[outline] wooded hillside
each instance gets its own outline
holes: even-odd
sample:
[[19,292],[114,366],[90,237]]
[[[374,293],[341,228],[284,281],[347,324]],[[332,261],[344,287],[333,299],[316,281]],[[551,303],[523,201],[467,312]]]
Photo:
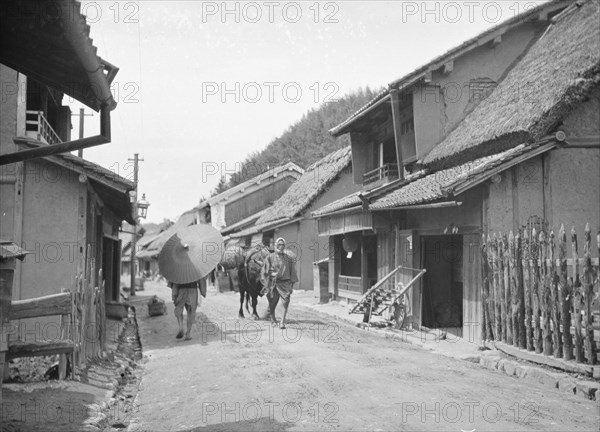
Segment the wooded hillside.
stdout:
[[290,126],[280,137],[276,138],[261,151],[252,153],[241,163],[241,169],[227,180],[223,177],[210,195],[213,196],[248,180],[272,167],[291,161],[304,168],[328,154],[351,143],[348,135],[336,138],[329,135],[328,130],[342,122],[372,99],[379,90],[375,91],[367,87],[359,90],[336,101],[324,104],[317,109],[310,110],[296,123]]

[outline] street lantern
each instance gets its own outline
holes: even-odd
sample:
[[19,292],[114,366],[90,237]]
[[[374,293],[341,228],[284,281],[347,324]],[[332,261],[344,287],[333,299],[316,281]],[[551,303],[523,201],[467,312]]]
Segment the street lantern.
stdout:
[[145,219],[146,219],[148,207],[150,206],[150,203],[146,200],[145,193],[143,193],[142,198],[137,203],[137,207],[139,211],[138,217]]

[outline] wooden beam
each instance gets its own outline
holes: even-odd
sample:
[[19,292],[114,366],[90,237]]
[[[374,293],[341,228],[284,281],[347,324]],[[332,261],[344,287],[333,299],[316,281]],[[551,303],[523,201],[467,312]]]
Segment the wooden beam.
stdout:
[[9,349],[5,356],[9,359],[23,357],[42,356],[73,353],[74,349],[74,343],[71,341],[62,341],[42,342],[27,342],[19,341],[11,342]]
[[397,159],[399,179],[404,179],[404,168],[402,151],[401,140],[401,124],[398,89],[390,89],[391,99],[391,103],[394,134],[395,143]]
[[370,208],[371,211],[382,211],[405,210],[424,210],[440,208],[455,207],[462,205],[462,201],[444,201],[444,202],[424,204],[420,204],[402,206],[387,208]]
[[512,229],[515,231],[518,231],[520,227],[519,202],[519,166],[514,166],[510,171],[506,171],[506,175],[510,174],[512,182],[511,186],[512,204],[512,219],[513,225]]
[[71,312],[71,293],[61,293],[24,300],[11,301],[10,319],[13,320],[37,317],[70,314]]
[[600,136],[597,135],[595,136],[567,137],[566,140],[567,145],[563,148],[595,148],[600,147]]
[[533,363],[540,364],[575,373],[579,373],[591,377],[593,374],[594,366],[578,363],[571,361],[567,361],[542,354],[524,350],[518,348],[498,341],[486,342],[486,345],[518,359],[525,360]]
[[50,145],[40,147],[11,153],[0,156],[0,165],[4,165],[16,162],[24,161],[28,160],[56,154],[65,153],[77,150],[105,144],[111,141],[100,135],[99,135],[97,136],[74,140],[69,142]]
[[0,156],[0,165],[8,164],[56,154],[64,153],[109,143],[111,140],[111,132],[110,111],[108,107],[103,106],[100,111],[100,135],[75,140],[67,142],[44,146],[36,148],[14,152]]

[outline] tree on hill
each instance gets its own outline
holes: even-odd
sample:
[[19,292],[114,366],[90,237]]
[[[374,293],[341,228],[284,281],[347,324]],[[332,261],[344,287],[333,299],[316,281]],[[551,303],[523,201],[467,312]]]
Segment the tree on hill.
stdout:
[[347,135],[337,138],[332,137],[328,131],[342,122],[372,99],[378,92],[366,87],[343,97],[336,101],[323,104],[319,108],[310,110],[296,123],[288,127],[281,136],[274,139],[264,150],[251,153],[243,160],[238,171],[228,178],[222,177],[215,188],[211,193],[211,197],[217,195],[262,173],[273,167],[292,161],[301,167],[305,168],[330,153],[351,143]]

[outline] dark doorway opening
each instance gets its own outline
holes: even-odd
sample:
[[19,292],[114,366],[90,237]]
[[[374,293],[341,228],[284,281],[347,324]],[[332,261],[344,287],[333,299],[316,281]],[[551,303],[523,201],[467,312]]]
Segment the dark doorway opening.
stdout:
[[427,271],[424,276],[423,287],[422,322],[425,327],[432,328],[463,328],[463,266],[462,262],[463,246],[463,235],[446,235],[444,236],[422,236],[421,253],[423,266]]
[[120,241],[107,237],[103,237],[102,274],[105,286],[105,297],[106,301],[119,301],[120,291],[120,255]]

